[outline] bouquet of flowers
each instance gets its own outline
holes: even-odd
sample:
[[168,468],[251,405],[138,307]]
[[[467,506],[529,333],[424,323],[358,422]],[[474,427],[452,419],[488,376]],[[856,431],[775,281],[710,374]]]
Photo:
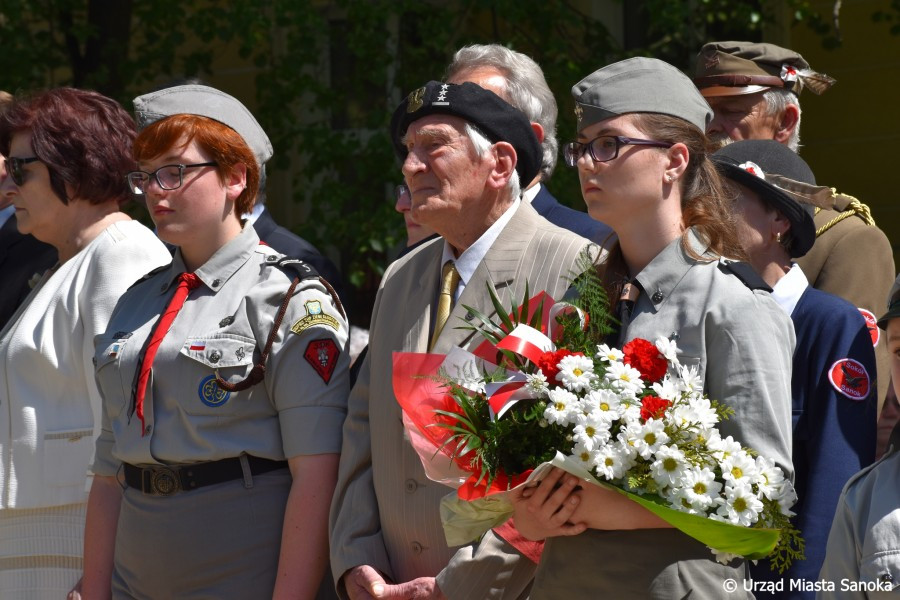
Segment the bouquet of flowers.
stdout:
[[491,291],[501,324],[476,313],[487,341],[472,354],[457,349],[446,357],[419,354],[427,359],[410,361],[410,355],[395,355],[394,387],[415,446],[432,478],[459,489],[442,503],[442,516],[449,545],[467,543],[510,517],[513,509],[503,492],[539,478],[555,465],[591,483],[619,491],[683,532],[708,545],[719,560],[726,562],[738,555],[753,559],[770,556],[773,568],[782,571],[802,555],[803,541],[789,519],[796,494],[778,466],[728,436],[723,438],[716,425],[735,414],[727,405],[705,397],[697,368],[679,364],[677,342],[663,338],[653,341],[633,339],[620,350],[598,342],[608,330],[605,297],[597,281],[580,281],[580,306],[558,303],[545,311],[550,299],[545,294],[526,299],[508,315]]

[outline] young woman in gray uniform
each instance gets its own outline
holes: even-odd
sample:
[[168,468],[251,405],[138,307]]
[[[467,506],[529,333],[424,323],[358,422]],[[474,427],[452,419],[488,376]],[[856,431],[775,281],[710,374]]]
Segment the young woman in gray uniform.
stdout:
[[[723,437],[728,435],[773,460],[791,476],[791,358],[795,339],[790,322],[749,267],[728,258],[742,255],[720,179],[709,159],[705,128],[713,113],[688,78],[672,66],[654,59],[634,58],[602,68],[574,86],[579,141],[565,147],[566,162],[578,169],[583,194],[591,216],[612,226],[619,239],[602,269],[613,299],[630,282],[632,307],[619,313],[622,323],[616,346],[638,337],[653,340],[662,335],[678,342],[681,363],[697,365],[708,395],[734,408],[736,415],[719,427]],[[741,585],[747,569],[740,559],[723,566],[715,561],[709,549],[618,494],[591,485],[579,491],[576,479],[557,470],[530,494],[521,494],[516,503],[515,523],[526,537],[547,539],[530,598],[722,598],[726,579],[740,583],[734,597],[748,596]]]
[[181,597],[227,598],[314,597],[327,561],[327,514],[335,482],[348,387],[347,324],[340,303],[326,283],[261,244],[252,226],[242,224],[239,217],[250,210],[258,189],[259,167],[248,141],[265,135],[248,111],[232,98],[217,120],[193,114],[177,114],[160,119],[143,130],[135,141],[135,156],[142,170],[127,174],[131,190],[144,196],[160,237],[177,247],[172,263],[146,276],[122,296],[105,333],[95,339],[96,376],[103,399],[102,425],[93,468],[95,477],[87,509],[84,597],[170,598]]

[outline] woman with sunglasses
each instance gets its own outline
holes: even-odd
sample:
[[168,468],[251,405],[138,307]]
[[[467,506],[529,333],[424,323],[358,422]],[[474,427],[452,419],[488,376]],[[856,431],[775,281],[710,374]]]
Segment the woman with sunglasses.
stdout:
[[94,336],[105,331],[114,306],[126,289],[146,272],[171,260],[169,253],[152,232],[119,210],[130,198],[122,175],[136,165],[131,156],[135,127],[132,119],[117,102],[94,92],[60,88],[16,101],[0,118],[0,151],[6,158],[7,176],[1,180],[0,192],[15,208],[18,230],[56,247],[59,261],[45,273],[34,275],[34,289],[0,333],[0,523],[0,598],[64,598],[81,575],[84,522],[89,484],[88,471],[100,422],[100,400],[92,365]]
[[[713,113],[689,79],[672,66],[654,59],[634,58],[604,67],[573,86],[579,140],[565,147],[566,164],[577,167],[584,198],[591,216],[612,226],[618,239],[601,271],[621,327],[607,342],[620,347],[637,336],[652,341],[662,336],[677,342],[681,364],[697,366],[706,393],[736,410],[734,416],[719,426],[722,437],[729,436],[774,461],[791,476],[791,417],[790,374],[794,336],[790,322],[749,266],[732,259],[743,256],[721,181],[708,155],[710,149],[704,131]],[[725,580],[744,581],[747,570],[742,560],[719,565],[707,547],[675,529],[621,495],[596,486],[577,487],[579,480],[556,469],[534,489],[518,493],[514,523],[527,538],[547,539],[530,598],[721,598]],[[749,596],[739,584],[735,597]]]
[[[144,196],[160,237],[177,248],[172,263],[142,279],[123,296],[105,333],[96,339],[96,377],[104,401],[87,519],[84,584],[84,597],[173,598],[313,598],[327,565],[327,515],[335,483],[348,390],[348,328],[341,304],[329,285],[301,262],[284,258],[260,241],[253,227],[239,218],[251,210],[258,191],[260,167],[252,150],[269,141],[251,114],[234,98],[200,85],[164,89],[135,99],[136,114],[157,119],[141,131],[133,145],[140,170],[127,174],[131,190]],[[215,92],[215,101],[202,100]]]

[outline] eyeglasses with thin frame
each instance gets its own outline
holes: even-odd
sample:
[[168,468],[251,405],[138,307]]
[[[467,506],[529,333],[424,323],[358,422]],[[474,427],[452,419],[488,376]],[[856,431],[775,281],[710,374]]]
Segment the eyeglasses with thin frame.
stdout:
[[600,136],[586,143],[574,142],[567,143],[564,147],[564,159],[567,166],[574,167],[578,161],[587,151],[594,162],[607,162],[617,158],[621,147],[628,145],[639,145],[664,148],[673,147],[673,143],[619,136]]
[[10,157],[6,160],[7,170],[11,179],[15,185],[20,186],[24,185],[25,176],[24,165],[40,160],[37,156],[24,158],[16,157]]
[[400,184],[395,187],[395,201],[399,201],[405,196],[409,197],[410,193],[409,188],[404,184]]
[[130,189],[134,194],[141,195],[145,194],[151,178],[155,178],[160,188],[164,190],[172,190],[180,188],[183,184],[183,178],[184,170],[188,168],[192,168],[212,166],[217,166],[216,162],[211,161],[207,162],[190,164],[172,164],[162,166],[153,172],[148,172],[140,170],[134,171],[127,173],[126,178]]

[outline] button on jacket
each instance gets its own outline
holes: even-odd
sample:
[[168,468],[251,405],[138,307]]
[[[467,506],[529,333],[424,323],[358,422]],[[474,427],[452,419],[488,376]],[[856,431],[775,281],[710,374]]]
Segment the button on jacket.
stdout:
[[[706,395],[733,408],[736,414],[718,426],[723,437],[729,436],[774,461],[791,478],[791,360],[796,338],[789,318],[765,290],[750,290],[728,267],[728,260],[709,256],[710,261],[697,261],[685,253],[678,238],[660,253],[635,278],[643,290],[636,301],[631,320],[622,335],[622,343],[638,337],[653,341],[660,336],[675,339],[680,350],[679,358],[683,365],[697,365]],[[729,578],[741,581],[747,571],[741,561],[728,566],[716,563],[711,552],[702,544],[672,529],[589,531],[576,536],[548,538],[530,598],[650,598],[721,598],[722,581]],[[688,236],[693,249],[702,257],[707,248],[692,230]]]
[[123,296],[105,333],[95,338],[96,377],[103,397],[103,419],[94,472],[113,477],[122,462],[138,465],[192,463],[218,460],[246,454],[278,461],[300,455],[339,452],[348,386],[347,323],[318,279],[301,280],[292,298],[269,355],[264,382],[240,392],[225,392],[215,384],[216,373],[232,384],[245,378],[259,358],[294,272],[275,265],[280,255],[261,243],[253,227],[248,226],[195,272],[204,284],[192,292],[159,347],[150,377],[144,407],[146,425],[143,432],[133,405],[133,387],[140,355],[158,317],[172,296],[178,275],[186,270],[179,251],[169,266],[141,280]]

